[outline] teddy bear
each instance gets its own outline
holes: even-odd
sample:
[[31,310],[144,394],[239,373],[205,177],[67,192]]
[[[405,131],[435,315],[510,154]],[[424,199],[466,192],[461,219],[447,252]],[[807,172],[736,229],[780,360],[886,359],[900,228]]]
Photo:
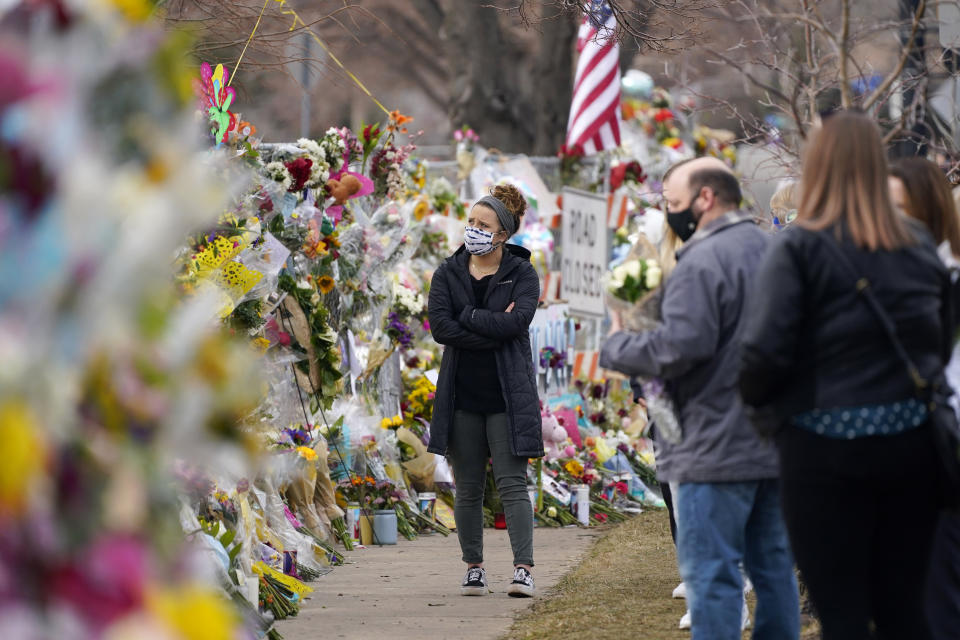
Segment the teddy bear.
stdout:
[[551,413],[547,412],[542,415],[542,432],[546,461],[551,462],[564,457],[564,453],[560,446],[567,442],[568,435],[563,426],[561,426],[556,416]]
[[327,191],[330,197],[334,198],[336,205],[341,205],[352,196],[360,191],[362,187],[360,180],[354,175],[347,173],[339,179],[329,179],[326,184]]

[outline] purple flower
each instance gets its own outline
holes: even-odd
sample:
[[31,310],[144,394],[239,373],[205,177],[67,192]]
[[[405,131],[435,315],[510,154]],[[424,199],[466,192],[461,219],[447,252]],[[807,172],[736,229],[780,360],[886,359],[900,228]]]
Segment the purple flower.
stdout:
[[413,334],[408,325],[401,321],[396,312],[390,312],[387,317],[388,321],[386,329],[387,335],[396,340],[400,344],[402,348],[408,348],[413,345],[414,338]]
[[311,438],[309,431],[303,429],[291,428],[286,428],[282,430],[281,442],[290,442],[296,446],[304,446],[310,444]]

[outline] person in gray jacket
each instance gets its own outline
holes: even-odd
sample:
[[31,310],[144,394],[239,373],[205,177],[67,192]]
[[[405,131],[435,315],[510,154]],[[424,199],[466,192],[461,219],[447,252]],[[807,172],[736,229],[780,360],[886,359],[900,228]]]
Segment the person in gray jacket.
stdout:
[[777,455],[772,443],[761,439],[750,424],[738,394],[739,339],[751,281],[767,245],[768,236],[756,226],[751,215],[738,209],[742,194],[735,177],[713,159],[701,158],[675,168],[664,185],[668,224],[686,242],[677,253],[678,264],[664,287],[661,326],[644,333],[625,332],[616,314],[600,357],[600,366],[632,375],[666,379],[679,409],[682,439],[658,465],[658,476],[677,488],[674,495],[678,533],[678,559],[691,613],[693,640],[732,640],[740,638],[743,579],[739,568],[742,563],[757,592],[754,639],[789,640],[799,638],[799,603],[792,557],[780,509]]

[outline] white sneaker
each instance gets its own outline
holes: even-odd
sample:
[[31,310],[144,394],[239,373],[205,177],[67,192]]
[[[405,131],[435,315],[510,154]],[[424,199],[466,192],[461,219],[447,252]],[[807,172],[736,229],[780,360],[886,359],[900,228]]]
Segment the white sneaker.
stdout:
[[[741,630],[745,630],[751,626],[751,621],[749,615],[749,610],[746,601],[744,601],[742,611]],[[692,625],[691,620],[691,615],[688,610],[682,617],[679,623],[679,629],[683,630],[690,629]]]
[[522,567],[516,567],[514,578],[508,588],[507,594],[512,597],[533,597],[535,589],[534,581],[530,572]]
[[686,587],[684,582],[682,582],[672,591],[672,598],[677,599],[686,599]]
[[487,596],[488,590],[485,569],[478,567],[472,567],[468,569],[461,586],[461,594],[465,596]]

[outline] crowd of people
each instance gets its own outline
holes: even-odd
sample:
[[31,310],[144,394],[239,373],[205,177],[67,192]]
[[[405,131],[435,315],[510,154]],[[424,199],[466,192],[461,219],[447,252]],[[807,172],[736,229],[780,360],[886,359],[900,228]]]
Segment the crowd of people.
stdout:
[[746,575],[757,593],[753,638],[798,638],[800,627],[796,564],[826,639],[952,638],[960,627],[960,550],[957,519],[946,509],[955,498],[933,422],[934,407],[926,390],[952,374],[951,359],[957,322],[953,308],[958,220],[948,181],[935,164],[920,158],[888,164],[877,127],[863,112],[841,111],[824,118],[805,151],[802,177],[790,200],[775,196],[783,231],[765,234],[739,206],[741,199],[735,176],[719,164],[697,159],[674,169],[663,183],[668,222],[684,242],[664,289],[662,327],[646,333],[623,332],[616,317],[602,352],[601,365],[627,374],[665,377],[679,406],[683,438],[679,444],[660,443],[657,474],[669,485],[676,519],[678,559],[695,640],[738,638],[746,619],[742,609]]
[[[825,116],[805,148],[801,181],[780,191],[771,203],[775,231],[760,225],[754,212],[743,209],[739,181],[725,164],[713,158],[690,159],[672,167],[662,181],[667,228],[661,248],[664,276],[660,325],[647,332],[628,331],[614,312],[599,365],[631,376],[663,378],[677,407],[682,439],[657,442],[657,472],[669,510],[682,582],[673,595],[687,598],[688,613],[681,622],[697,640],[738,638],[750,622],[744,593],[755,589],[754,639],[787,640],[800,637],[799,575],[827,640],[954,638],[960,628],[960,520],[951,510],[957,498],[948,470],[952,462],[937,434],[938,397],[957,408],[956,398],[941,392],[960,381],[960,356],[954,357],[957,323],[954,292],[960,260],[960,222],[948,180],[935,164],[919,157],[888,163],[877,125],[864,113],[847,109]],[[438,387],[431,450],[449,456],[458,479],[456,518],[467,573],[460,588],[465,596],[488,593],[482,553],[481,506],[484,463],[491,454],[497,485],[502,491],[516,568],[510,595],[533,596],[531,515],[522,475],[526,457],[542,455],[527,327],[532,319],[538,293],[534,274],[522,251],[506,243],[523,215],[522,197],[506,189],[481,200],[471,211],[463,247],[435,273],[429,303],[433,337],[446,346]]]

